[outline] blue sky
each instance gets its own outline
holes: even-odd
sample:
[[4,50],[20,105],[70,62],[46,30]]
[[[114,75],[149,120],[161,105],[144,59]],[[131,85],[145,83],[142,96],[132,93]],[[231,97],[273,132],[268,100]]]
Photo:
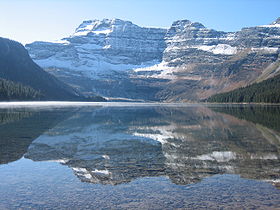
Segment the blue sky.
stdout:
[[268,24],[280,16],[280,0],[0,0],[0,36],[10,38],[25,43],[29,43],[33,41],[46,41],[57,40],[61,38],[66,37],[73,33],[76,27],[84,20],[110,18],[119,18],[131,21],[140,26],[146,26],[169,27],[173,21],[181,19],[188,19],[192,21],[197,21],[202,23],[207,27],[219,30],[230,31],[240,30],[242,27]]

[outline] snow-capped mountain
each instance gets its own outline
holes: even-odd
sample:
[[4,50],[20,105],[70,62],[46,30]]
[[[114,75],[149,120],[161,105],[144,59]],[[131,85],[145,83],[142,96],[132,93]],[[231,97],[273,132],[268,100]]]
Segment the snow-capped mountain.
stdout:
[[140,27],[130,22],[117,19],[96,20],[84,21],[76,30],[74,34],[57,42],[36,42],[26,45],[32,58],[38,64],[67,83],[79,88],[82,92],[89,94],[94,91],[106,97],[117,97],[150,100],[175,101],[190,101],[204,99],[215,93],[231,90],[235,88],[268,78],[279,73],[280,19],[278,19],[271,24],[247,28],[237,32],[225,32],[209,29],[200,23],[185,20],[175,21],[169,29],[152,28]]
[[65,68],[69,69],[75,73],[79,73],[86,77],[93,78],[102,77],[106,74],[112,74],[112,71],[121,71],[130,70],[137,67],[147,65],[161,61],[162,55],[165,48],[164,38],[166,31],[165,29],[143,28],[136,25],[130,22],[117,19],[110,20],[105,19],[101,21],[97,20],[85,21],[78,27],[73,35],[55,43],[35,42],[27,46],[33,58],[37,63],[46,68],[51,67]]

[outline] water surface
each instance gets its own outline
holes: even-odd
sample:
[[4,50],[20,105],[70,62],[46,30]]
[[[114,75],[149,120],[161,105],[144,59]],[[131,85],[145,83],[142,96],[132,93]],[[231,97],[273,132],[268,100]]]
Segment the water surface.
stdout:
[[271,209],[280,208],[280,126],[279,122],[280,106],[216,105],[207,106],[197,105],[174,105],[128,104],[94,105],[90,104],[85,106],[27,106],[1,107],[0,112],[0,209],[25,209],[30,207],[34,209],[84,209],[109,208],[118,209],[129,208],[152,209],[188,208],[248,208]]

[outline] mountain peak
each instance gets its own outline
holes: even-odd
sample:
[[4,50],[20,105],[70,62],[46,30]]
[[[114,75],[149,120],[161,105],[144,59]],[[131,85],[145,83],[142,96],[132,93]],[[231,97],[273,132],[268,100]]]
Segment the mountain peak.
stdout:
[[280,17],[278,17],[273,23],[272,21],[272,25],[279,24],[280,24]]
[[261,25],[256,27],[267,28],[279,28],[280,26],[280,17],[278,18],[270,24],[266,25]]
[[119,19],[115,18],[111,19],[109,19],[97,20],[98,19],[92,20],[87,20],[82,22],[76,30],[73,36],[85,36],[89,34],[90,32],[96,34],[107,34],[111,33],[114,29],[115,27],[120,26],[122,27],[126,25],[134,25],[132,22]]
[[186,20],[180,20],[173,22],[172,26],[170,27],[174,27],[179,28],[182,30],[186,28],[204,28],[206,27],[202,24],[198,22],[193,22],[189,20],[185,19]]
[[192,22],[189,20],[178,20],[174,22],[173,23],[170,28],[169,30],[169,34],[170,32],[171,34],[180,32],[183,33],[190,30],[197,30],[204,29],[205,27],[204,25],[198,22]]

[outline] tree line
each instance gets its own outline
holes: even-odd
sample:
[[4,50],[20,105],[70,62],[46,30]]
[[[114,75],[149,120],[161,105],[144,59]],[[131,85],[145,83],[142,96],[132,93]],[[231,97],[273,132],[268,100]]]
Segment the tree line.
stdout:
[[272,78],[266,80],[259,83],[255,83],[246,87],[239,88],[229,92],[218,94],[212,96],[207,99],[207,102],[211,102],[232,103],[253,102],[258,103],[280,103],[280,75],[279,75]]
[[1,79],[0,77],[0,101],[12,101],[33,100],[39,100],[42,96],[42,94],[38,91],[28,86],[25,86],[19,83],[16,83],[9,80]]

